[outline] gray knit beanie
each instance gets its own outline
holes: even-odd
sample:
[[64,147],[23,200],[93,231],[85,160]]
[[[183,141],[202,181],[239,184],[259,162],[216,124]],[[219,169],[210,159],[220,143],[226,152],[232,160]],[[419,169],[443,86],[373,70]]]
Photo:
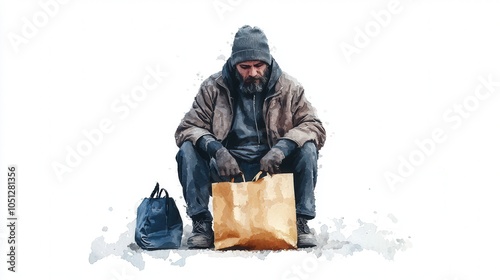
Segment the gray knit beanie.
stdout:
[[268,41],[265,35],[261,29],[257,27],[253,27],[246,25],[239,29],[235,36],[232,48],[231,61],[232,66],[244,61],[255,60],[259,60],[264,62],[270,65],[272,60],[269,48]]

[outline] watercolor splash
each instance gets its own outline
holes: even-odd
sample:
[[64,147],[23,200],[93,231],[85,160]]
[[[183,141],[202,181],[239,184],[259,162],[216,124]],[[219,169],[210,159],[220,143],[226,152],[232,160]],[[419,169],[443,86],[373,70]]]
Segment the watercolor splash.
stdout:
[[[330,225],[325,224],[321,225],[318,232],[315,228],[310,228],[317,235],[318,247],[297,250],[301,251],[305,251],[309,254],[313,254],[319,258],[323,258],[330,260],[336,255],[346,256],[365,251],[374,251],[388,260],[393,260],[397,251],[403,251],[411,247],[410,237],[406,238],[397,238],[391,231],[381,230],[373,223],[367,223],[360,220],[357,221],[358,224],[352,232],[346,233],[344,219],[331,219]],[[143,255],[148,255],[154,258],[168,260],[171,264],[177,266],[184,266],[189,257],[203,254],[212,257],[253,257],[263,260],[271,253],[278,253],[281,251],[250,251],[236,250],[232,251],[198,250],[187,250],[186,237],[190,235],[192,229],[191,225],[185,225],[184,231],[183,241],[180,248],[175,250],[162,250],[150,251],[142,250],[134,241],[135,220],[127,225],[128,230],[120,235],[117,242],[111,243],[105,242],[104,237],[100,236],[93,241],[91,245],[91,252],[89,256],[89,262],[92,264],[100,260],[110,256],[117,256],[130,263],[141,271],[145,268],[145,263]],[[392,215],[390,218],[393,222],[398,222]]]

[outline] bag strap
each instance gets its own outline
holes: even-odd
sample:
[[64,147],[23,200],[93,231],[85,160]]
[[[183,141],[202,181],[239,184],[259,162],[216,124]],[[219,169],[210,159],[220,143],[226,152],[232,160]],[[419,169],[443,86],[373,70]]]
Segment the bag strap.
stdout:
[[157,196],[159,193],[159,183],[157,182],[155,187],[153,191],[150,196],[150,198],[154,198],[156,194]]
[[252,181],[256,181],[260,179],[260,177],[263,173],[263,171],[259,171],[255,176]]
[[168,200],[169,196],[168,191],[166,189],[162,188],[159,193],[158,196],[159,199],[164,191],[165,192],[165,196]]
[[[245,177],[243,173],[240,173],[241,177],[242,175],[243,182],[247,182],[246,181]],[[236,177],[232,177],[231,179],[231,183],[234,183],[234,178]]]

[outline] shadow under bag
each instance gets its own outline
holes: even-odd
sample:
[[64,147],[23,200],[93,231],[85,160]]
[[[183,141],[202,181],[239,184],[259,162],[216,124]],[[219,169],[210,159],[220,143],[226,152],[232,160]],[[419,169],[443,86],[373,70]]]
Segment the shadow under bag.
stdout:
[[[160,189],[158,182],[149,198],[144,198],[137,210],[137,214],[135,234],[135,240],[138,246],[146,250],[167,249],[176,249],[180,247],[183,233],[183,223],[178,209],[173,198],[169,197],[168,193],[164,188]],[[161,197],[164,192],[165,196]]]

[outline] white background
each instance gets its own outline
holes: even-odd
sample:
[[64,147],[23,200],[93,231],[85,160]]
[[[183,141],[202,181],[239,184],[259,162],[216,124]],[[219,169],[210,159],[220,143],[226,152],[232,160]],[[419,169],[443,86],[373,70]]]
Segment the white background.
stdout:
[[[22,32],[43,10],[41,4],[51,1],[12,1],[0,1],[0,138],[1,218],[6,223],[7,166],[13,164],[18,166],[18,273],[8,272],[6,263],[7,227],[1,226],[0,279],[119,279],[115,273],[126,273],[128,279],[145,279],[216,276],[220,279],[280,279],[294,267],[303,263],[305,254],[273,254],[264,259],[235,257],[217,258],[200,255],[189,258],[184,267],[172,266],[165,260],[146,257],[146,269],[140,271],[116,257],[106,258],[94,264],[89,263],[90,243],[100,235],[108,242],[114,242],[134,218],[136,207],[141,198],[148,195],[157,181],[168,189],[184,212],[181,188],[176,174],[174,131],[190,105],[201,81],[219,70],[230,53],[234,33],[244,24],[261,27],[268,37],[274,56],[282,68],[300,81],[326,127],[328,138],[321,155],[317,190],[318,224],[343,216],[348,227],[356,227],[357,219],[387,225],[388,229],[405,238],[411,236],[412,247],[388,260],[373,252],[364,251],[348,257],[319,258],[317,266],[304,276],[290,279],[467,279],[498,279],[499,236],[497,190],[500,185],[500,85],[488,97],[473,103],[475,89],[481,85],[480,77],[500,82],[499,5],[497,1],[391,1],[398,7],[383,27],[372,29],[372,36],[351,55],[344,55],[341,44],[355,46],[359,31],[374,23],[374,15],[388,9],[389,1],[117,1],[62,1],[44,23],[26,37]],[[413,173],[391,188],[384,177],[385,172],[397,174],[401,158],[407,159],[418,148],[414,141],[431,137],[434,129],[443,129],[446,139],[419,162]],[[104,118],[111,120],[113,128],[82,160],[59,178],[53,168],[54,162],[65,164],[68,151],[86,139],[82,131],[97,129]],[[141,84],[149,66],[170,74],[125,117],[112,109],[112,104]],[[442,117],[465,99],[470,101],[468,115],[460,124]],[[397,218],[397,223],[386,223],[389,213]],[[17,45],[11,41],[16,36],[26,39]]]

